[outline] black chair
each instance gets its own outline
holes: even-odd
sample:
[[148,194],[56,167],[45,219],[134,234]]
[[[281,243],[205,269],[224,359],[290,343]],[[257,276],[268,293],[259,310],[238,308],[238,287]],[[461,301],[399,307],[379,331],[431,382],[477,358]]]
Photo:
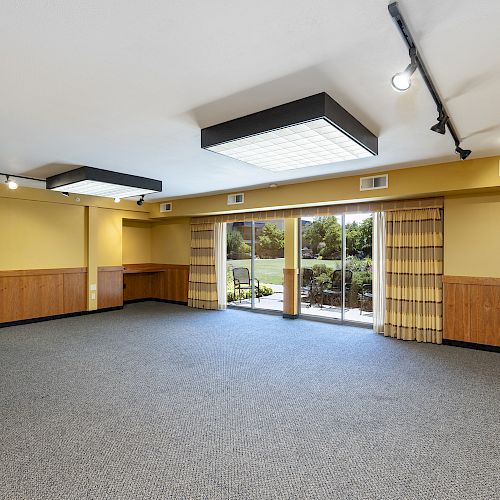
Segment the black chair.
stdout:
[[362,285],[361,292],[357,295],[360,303],[360,314],[362,315],[363,311],[370,312],[365,306],[368,304],[372,304],[373,300],[373,291],[371,283],[366,283]]
[[[250,274],[248,268],[233,268],[232,272],[233,276],[233,282],[235,293],[238,292],[239,300],[241,304],[241,294],[242,290],[252,290]],[[260,302],[260,283],[258,279],[255,279],[256,285],[256,295]]]
[[[338,305],[342,305],[342,270],[334,270],[331,285],[331,287],[324,288],[322,294],[322,304],[323,306],[325,296],[326,297],[331,300],[332,305],[334,305],[336,301]],[[352,283],[352,276],[353,274],[351,270],[345,270],[345,291],[346,295],[350,291]]]

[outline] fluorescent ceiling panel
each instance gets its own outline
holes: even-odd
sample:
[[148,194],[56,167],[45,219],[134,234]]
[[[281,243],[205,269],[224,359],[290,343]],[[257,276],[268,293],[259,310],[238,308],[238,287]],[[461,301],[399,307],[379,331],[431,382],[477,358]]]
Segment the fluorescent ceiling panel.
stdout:
[[319,94],[217,125],[202,130],[202,148],[252,164],[271,171],[282,171],[369,157],[378,153],[378,138],[325,93]]
[[52,177],[47,179],[47,189],[63,192],[69,192],[78,194],[116,198],[124,198],[144,195],[162,191],[162,182],[157,180],[126,174],[88,167],[81,167]]

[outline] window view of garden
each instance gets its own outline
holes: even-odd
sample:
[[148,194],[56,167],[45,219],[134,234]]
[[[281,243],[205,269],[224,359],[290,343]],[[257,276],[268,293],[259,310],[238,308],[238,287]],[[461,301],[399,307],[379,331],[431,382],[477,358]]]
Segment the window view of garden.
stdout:
[[[254,223],[254,250],[255,254],[254,265],[255,298],[254,307],[263,309],[282,310],[283,296],[284,239],[283,220],[275,221],[258,221]],[[252,222],[240,223],[236,222],[227,224],[227,288],[228,302],[245,307],[251,307],[252,251]]]
[[[345,272],[342,263],[342,216],[306,218],[301,219],[301,279],[300,288],[301,314],[372,323],[372,246],[373,220],[371,214],[345,214]],[[244,307],[252,307],[252,250],[255,254],[253,271],[255,290],[253,307],[281,311],[283,307],[284,227],[284,220],[254,221],[253,231],[251,222],[227,223],[227,287],[228,303]]]
[[[330,318],[342,318],[346,320],[372,323],[372,253],[373,219],[372,214],[345,214],[345,249],[346,257],[343,271],[342,250],[342,216],[321,217],[302,219],[301,264],[301,313]],[[342,286],[343,273],[346,286]]]

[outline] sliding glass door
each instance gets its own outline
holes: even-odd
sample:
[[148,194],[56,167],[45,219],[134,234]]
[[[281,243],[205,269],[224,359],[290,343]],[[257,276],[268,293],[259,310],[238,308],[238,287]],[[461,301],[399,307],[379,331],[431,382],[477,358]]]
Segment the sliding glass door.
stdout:
[[359,322],[373,324],[372,303],[372,259],[373,215],[368,214],[348,214],[326,217],[302,218],[300,226],[300,259],[301,265],[299,306],[301,315],[345,321]]
[[283,305],[284,225],[282,220],[274,220],[272,221],[237,222],[227,223],[227,278],[228,304],[233,306],[276,311],[283,311]]

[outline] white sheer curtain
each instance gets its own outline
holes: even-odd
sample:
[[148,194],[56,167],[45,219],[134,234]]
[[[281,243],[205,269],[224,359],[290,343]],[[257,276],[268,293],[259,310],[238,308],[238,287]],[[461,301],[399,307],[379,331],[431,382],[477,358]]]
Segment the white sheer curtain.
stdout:
[[373,283],[373,328],[376,333],[384,333],[385,305],[385,299],[386,295],[385,288],[385,265],[386,243],[386,217],[384,212],[374,212],[373,240],[373,262],[372,271],[373,275],[372,279]]
[[215,253],[215,267],[216,271],[217,287],[218,309],[226,309],[227,305],[226,278],[226,254],[227,250],[226,243],[226,223],[215,223],[214,227]]

